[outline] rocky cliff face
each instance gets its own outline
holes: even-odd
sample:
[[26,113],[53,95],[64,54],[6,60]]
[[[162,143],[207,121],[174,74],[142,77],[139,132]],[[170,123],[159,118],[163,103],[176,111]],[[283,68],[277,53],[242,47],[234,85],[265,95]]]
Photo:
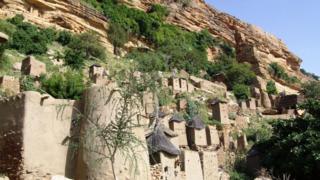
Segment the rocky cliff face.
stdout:
[[[219,11],[208,5],[202,0],[193,0],[188,7],[184,7],[173,0],[122,0],[129,5],[142,10],[147,10],[151,4],[158,3],[168,6],[170,10],[170,14],[167,19],[167,22],[177,25],[191,31],[198,31],[202,29],[208,29],[213,35],[222,39],[228,42],[235,47],[237,54],[237,59],[242,62],[248,62],[253,65],[253,68],[262,80],[271,78],[268,72],[268,67],[271,62],[276,62],[284,68],[290,76],[294,76],[303,81],[307,79],[300,71],[301,60],[291,52],[283,42],[274,36],[263,31],[257,27],[246,23],[230,15]],[[75,32],[82,32],[89,29],[98,32],[102,37],[106,37],[107,19],[95,11],[82,5],[76,0],[0,0],[0,17],[3,18],[13,16],[18,13],[24,15],[28,21],[32,22],[41,26],[48,27],[52,26],[56,27],[69,29]],[[298,88],[286,83],[282,81],[276,80],[278,85],[289,91],[295,92]],[[112,45],[107,42],[106,38],[102,38],[107,48],[112,51]]]
[[0,0],[0,18],[7,18],[15,16],[17,14],[22,14],[28,22],[30,22],[45,28],[50,27],[54,27],[58,29],[67,29],[77,33],[80,33],[89,30],[95,31],[104,38],[100,38],[108,49],[112,49],[111,44],[106,40],[107,18],[102,15],[96,11],[83,5],[77,0]]
[[[187,8],[172,0],[136,0],[134,1],[125,1],[128,5],[136,7],[143,10],[147,10],[151,4],[157,3],[168,6],[170,10],[170,14],[167,20],[170,23],[175,24],[191,31],[199,31],[203,29],[208,29],[213,35],[222,39],[228,42],[235,47],[237,54],[237,59],[241,62],[248,62],[253,65],[255,72],[264,79],[271,79],[270,75],[267,70],[271,62],[276,62],[284,68],[289,75],[298,77],[298,78],[303,81],[308,79],[300,71],[301,60],[297,56],[292,53],[282,41],[271,34],[265,32],[261,29],[253,25],[244,22],[228,14],[221,12],[205,3],[203,0],[193,0]],[[281,88],[291,91],[293,89],[300,89],[282,81],[276,80],[279,86],[288,86],[291,88]]]

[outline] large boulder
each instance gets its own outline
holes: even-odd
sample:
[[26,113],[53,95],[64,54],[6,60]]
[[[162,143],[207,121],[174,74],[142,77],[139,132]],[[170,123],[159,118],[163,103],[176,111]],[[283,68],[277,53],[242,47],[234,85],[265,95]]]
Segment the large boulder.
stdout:
[[270,100],[269,96],[266,92],[262,92],[262,101],[263,107],[264,107],[268,109],[272,108],[271,100]]

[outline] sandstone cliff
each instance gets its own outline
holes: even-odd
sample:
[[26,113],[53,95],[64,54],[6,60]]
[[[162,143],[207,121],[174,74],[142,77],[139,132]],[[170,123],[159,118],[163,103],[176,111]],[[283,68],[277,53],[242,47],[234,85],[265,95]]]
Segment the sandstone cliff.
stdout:
[[[294,76],[303,81],[307,79],[300,71],[300,67],[301,61],[298,57],[288,50],[287,46],[280,40],[274,36],[261,30],[262,29],[244,22],[230,15],[219,11],[208,5],[202,0],[193,0],[188,7],[184,7],[180,4],[172,0],[123,0],[123,2],[129,5],[142,10],[147,10],[151,4],[158,3],[168,6],[170,10],[170,14],[167,19],[167,22],[177,25],[191,31],[198,31],[202,29],[208,29],[213,35],[222,39],[228,42],[235,47],[237,54],[237,59],[242,62],[248,62],[253,65],[253,68],[260,77],[261,81],[257,84],[263,88],[264,80],[271,78],[268,72],[268,67],[271,62],[276,62],[283,67],[290,76]],[[87,7],[82,5],[76,0],[0,0],[0,17],[3,18],[13,16],[18,13],[24,15],[27,20],[44,27],[48,27],[53,26],[59,28],[65,28],[77,32],[82,32],[89,29],[98,32],[102,37],[104,43],[108,50],[112,51],[112,46],[106,39],[107,18],[97,12]],[[296,92],[299,88],[280,80],[276,80],[278,85],[281,89],[291,92]]]
[[78,0],[0,0],[0,18],[7,18],[15,16],[17,14],[22,14],[28,22],[30,22],[40,26],[41,27],[54,27],[58,29],[67,29],[77,33],[80,33],[89,30],[95,31],[104,38],[101,39],[106,47],[111,50],[112,46],[107,40],[106,27],[107,29],[107,18],[93,9],[86,6],[80,4]]

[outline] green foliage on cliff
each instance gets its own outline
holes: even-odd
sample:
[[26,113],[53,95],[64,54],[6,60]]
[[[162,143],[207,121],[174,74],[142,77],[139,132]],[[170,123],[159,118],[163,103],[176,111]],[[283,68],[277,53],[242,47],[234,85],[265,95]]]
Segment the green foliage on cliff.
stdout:
[[15,26],[15,31],[11,34],[12,36],[9,45],[10,48],[18,50],[21,53],[28,54],[26,55],[33,54],[42,54],[46,52],[47,50],[47,45],[52,42],[56,39],[56,31],[52,29],[49,28],[45,29],[41,29],[36,26],[29,23],[22,21],[24,20],[23,16],[19,15],[18,15],[8,20],[8,23],[10,23]]
[[268,94],[273,94],[274,95],[278,94],[278,92],[274,81],[270,80],[271,81],[268,81],[266,86],[266,90]]
[[233,92],[235,96],[238,100],[245,100],[249,98],[250,96],[251,98],[250,87],[244,84],[235,84],[233,87]]
[[[88,0],[87,3],[91,3],[92,6],[102,10],[105,15],[109,18],[112,25],[108,32],[110,36],[109,38],[116,48],[124,44],[127,40],[127,38],[124,39],[120,34],[128,34],[129,38],[140,38],[147,42],[150,47],[155,51],[148,56],[159,57],[158,59],[153,58],[148,61],[157,61],[155,62],[149,62],[139,59],[145,59],[143,53],[135,53],[128,56],[138,61],[138,64],[142,66],[141,70],[150,69],[144,65],[156,64],[162,69],[170,70],[174,68],[180,69],[184,69],[190,73],[197,74],[201,69],[205,69],[208,63],[207,58],[206,48],[217,43],[210,34],[205,30],[197,33],[187,31],[177,26],[166,24],[163,20],[169,13],[166,7],[156,4],[152,5],[150,9],[146,12],[137,9],[131,8],[111,0],[106,0],[99,3],[98,1]],[[97,5],[101,5],[98,8]],[[116,31],[112,29],[118,29]],[[126,33],[122,33],[123,30]]]
[[34,55],[45,56],[48,50],[48,46],[52,45],[54,41],[58,42],[66,49],[64,54],[60,54],[60,57],[65,59],[65,64],[70,66],[75,69],[82,68],[86,60],[104,60],[106,56],[104,47],[99,43],[99,37],[95,33],[89,32],[83,33],[78,35],[74,35],[69,32],[65,31],[58,31],[54,29],[50,28],[43,29],[24,21],[24,17],[21,15],[17,15],[11,19],[5,20],[0,20],[0,31],[7,33],[10,37],[9,42],[0,45],[0,56],[4,51],[6,49],[14,49],[23,54],[30,55]]
[[278,63],[274,62],[269,65],[269,69],[268,69],[270,73],[270,74],[279,79],[282,79],[288,83],[291,84],[299,83],[300,82],[298,78],[294,76],[290,76],[285,72],[284,68],[279,65]]
[[238,84],[249,85],[251,85],[254,81],[256,76],[254,72],[251,70],[251,66],[249,64],[245,64],[235,63],[231,66],[231,68],[226,71],[226,76],[228,80],[229,86],[233,87]]
[[229,90],[233,90],[234,93],[237,98],[237,99],[242,100],[248,99],[251,95],[249,86],[253,84],[255,80],[256,76],[254,72],[251,70],[251,66],[248,64],[243,63],[239,63],[235,60],[235,56],[234,52],[231,48],[227,48],[227,45],[223,45],[226,46],[224,51],[226,51],[225,53],[220,56],[218,61],[214,63],[210,63],[207,67],[207,71],[210,77],[211,76],[221,73],[225,75],[226,81],[226,86],[227,84]]
[[70,42],[66,45],[67,49],[65,53],[65,64],[68,65],[74,69],[78,69],[82,68],[86,60],[104,60],[106,57],[105,50],[103,46],[99,44],[99,39],[98,35],[92,32],[86,32],[78,35],[74,35],[70,37],[70,41],[68,36],[65,37],[65,44],[68,40]]
[[165,17],[169,15],[169,10],[165,7],[158,4],[153,4],[152,6],[151,4],[151,8],[148,11],[149,14],[155,18],[161,21],[164,20]]

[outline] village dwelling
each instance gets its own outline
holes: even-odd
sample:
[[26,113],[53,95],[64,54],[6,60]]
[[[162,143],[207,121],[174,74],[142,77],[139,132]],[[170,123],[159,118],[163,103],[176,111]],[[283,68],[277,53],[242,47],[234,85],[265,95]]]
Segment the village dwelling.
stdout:
[[179,146],[188,146],[187,136],[186,131],[186,122],[183,116],[184,115],[178,114],[180,113],[175,113],[171,118],[169,121],[169,126],[171,130],[178,134],[179,144]]
[[205,125],[199,115],[197,115],[193,117],[192,118],[187,124],[187,133],[188,145],[192,148],[197,148],[197,146],[207,146],[207,142],[206,135]]
[[[179,160],[180,150],[175,145],[171,143],[169,138],[167,136],[169,131],[164,128],[166,127],[162,125],[158,125],[154,131],[147,135],[147,140],[149,151],[150,158],[150,162],[151,166],[159,165],[160,168],[160,172],[161,176],[160,179],[166,179],[170,180],[179,179],[180,173],[180,164]],[[153,169],[155,170],[159,170],[159,169]]]
[[230,124],[229,118],[228,115],[228,105],[226,101],[224,101],[217,99],[215,99],[210,102],[210,103],[212,110],[212,118],[221,122],[221,124]]

